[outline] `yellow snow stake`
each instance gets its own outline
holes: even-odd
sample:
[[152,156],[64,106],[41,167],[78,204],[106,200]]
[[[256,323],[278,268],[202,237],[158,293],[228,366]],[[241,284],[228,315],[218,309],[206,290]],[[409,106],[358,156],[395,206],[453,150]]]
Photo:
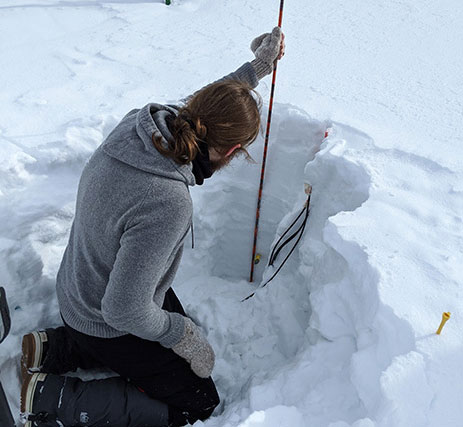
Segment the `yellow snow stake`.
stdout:
[[451,315],[451,313],[449,312],[444,312],[442,316],[442,320],[440,325],[437,331],[436,330],[436,334],[440,334],[445,324],[449,319]]

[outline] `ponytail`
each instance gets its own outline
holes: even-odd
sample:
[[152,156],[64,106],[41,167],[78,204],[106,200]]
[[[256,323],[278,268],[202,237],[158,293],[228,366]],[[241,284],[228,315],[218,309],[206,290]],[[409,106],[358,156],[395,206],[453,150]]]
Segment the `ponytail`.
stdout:
[[193,161],[200,150],[198,143],[202,141],[209,147],[224,155],[234,146],[241,145],[235,152],[243,152],[249,158],[246,148],[257,138],[260,128],[260,111],[262,104],[262,98],[248,85],[239,81],[228,80],[214,83],[209,85],[197,92],[179,112],[177,116],[168,116],[166,120],[173,137],[166,145],[162,136],[152,136],[153,144],[160,153],[175,160],[178,164],[187,164]]
[[204,140],[207,134],[207,128],[201,123],[199,117],[193,120],[187,116],[186,112],[184,109],[183,112],[169,121],[169,128],[173,136],[173,140],[168,141],[167,149],[163,143],[163,138],[160,136],[156,137],[153,133],[152,140],[157,150],[164,155],[172,158],[180,164],[186,164],[191,162],[196,156],[199,150],[198,141]]

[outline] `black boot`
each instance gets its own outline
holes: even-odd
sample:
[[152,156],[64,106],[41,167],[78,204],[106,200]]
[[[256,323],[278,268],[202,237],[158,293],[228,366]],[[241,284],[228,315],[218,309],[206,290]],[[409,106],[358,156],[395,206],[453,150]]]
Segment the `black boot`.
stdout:
[[168,426],[168,409],[167,405],[157,400],[149,398],[145,393],[140,392],[137,388],[120,377],[89,381],[85,382],[73,377],[59,376],[51,374],[35,373],[26,377],[21,392],[21,415],[27,427],[70,426],[151,427]]
[[23,379],[29,374],[37,372],[49,373],[59,375],[69,372],[74,372],[78,368],[89,369],[103,366],[87,354],[82,354],[82,350],[77,348],[64,326],[38,331],[34,331],[24,336],[22,342],[21,372]]

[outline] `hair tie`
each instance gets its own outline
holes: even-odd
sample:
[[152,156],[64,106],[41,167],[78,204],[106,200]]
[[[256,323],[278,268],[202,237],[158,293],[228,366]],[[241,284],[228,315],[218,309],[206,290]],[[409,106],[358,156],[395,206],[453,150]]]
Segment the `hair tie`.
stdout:
[[191,119],[187,117],[184,115],[180,115],[180,118],[187,122],[192,130],[195,131],[196,131],[196,126]]

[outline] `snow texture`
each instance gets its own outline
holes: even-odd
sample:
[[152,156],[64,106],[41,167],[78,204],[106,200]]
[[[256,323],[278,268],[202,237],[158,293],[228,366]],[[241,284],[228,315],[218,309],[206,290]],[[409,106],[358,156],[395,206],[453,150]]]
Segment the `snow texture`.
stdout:
[[[462,167],[463,58],[461,51],[463,10],[457,0],[429,1],[358,2],[293,0],[286,2],[283,24],[288,50],[279,67],[261,216],[258,250],[262,255],[254,284],[248,283],[255,210],[263,143],[261,136],[250,151],[257,165],[237,159],[225,170],[193,190],[196,249],[187,248],[174,287],[190,315],[203,326],[218,356],[213,375],[223,401],[212,418],[195,426],[218,427],[457,427],[463,425],[463,336],[461,287],[463,244],[462,221],[463,202]],[[72,222],[78,180],[85,161],[126,112],[149,102],[175,101],[254,58],[248,48],[251,39],[275,26],[279,1],[249,0],[210,3],[203,0],[173,0],[171,6],[149,0],[0,0],[0,72],[3,84],[0,99],[0,283],[6,287],[12,311],[12,335],[0,346],[0,377],[14,411],[18,415],[20,380],[19,364],[21,335],[33,330],[61,324],[53,285]],[[275,270],[265,267],[271,246],[305,204],[304,183],[311,183],[313,190],[309,222],[300,245],[275,280],[246,302],[240,302]],[[444,310],[453,314],[440,336],[435,334]],[[264,79],[258,89],[267,101],[271,78]],[[102,373],[79,373],[86,379]]]

